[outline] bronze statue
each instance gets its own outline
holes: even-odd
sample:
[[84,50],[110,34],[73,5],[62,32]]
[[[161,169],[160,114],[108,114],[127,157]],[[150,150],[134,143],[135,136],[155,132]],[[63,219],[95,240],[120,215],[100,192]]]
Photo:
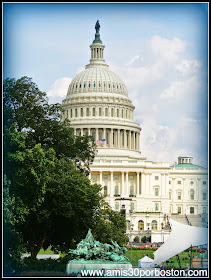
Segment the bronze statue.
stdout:
[[99,21],[98,19],[95,25],[96,33],[98,33],[100,29],[100,26]]
[[81,242],[77,244],[77,249],[68,251],[77,257],[75,258],[79,258],[87,261],[90,260],[105,261],[109,261],[119,263],[129,263],[129,259],[123,255],[128,251],[125,247],[120,247],[116,241],[115,242],[111,241],[112,245],[107,243],[103,244],[98,241],[94,240],[94,238],[92,234],[90,228],[89,230],[86,237],[86,238],[81,241]]

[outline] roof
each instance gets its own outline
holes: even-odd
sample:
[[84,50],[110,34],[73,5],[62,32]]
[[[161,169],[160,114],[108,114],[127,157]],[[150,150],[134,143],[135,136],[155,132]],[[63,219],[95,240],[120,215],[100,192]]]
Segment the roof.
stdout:
[[200,169],[207,169],[203,167],[198,165],[192,164],[176,164],[178,165],[173,166],[175,165],[170,166],[173,168],[173,167],[177,168],[181,168],[179,169],[184,168],[190,168],[197,169],[195,168]]

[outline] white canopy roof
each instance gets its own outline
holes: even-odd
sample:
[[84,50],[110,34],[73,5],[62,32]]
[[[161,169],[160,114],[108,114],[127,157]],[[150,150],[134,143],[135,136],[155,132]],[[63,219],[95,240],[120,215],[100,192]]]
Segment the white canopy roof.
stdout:
[[185,250],[192,246],[197,246],[205,244],[209,243],[208,242],[208,230],[207,228],[203,228],[186,225],[182,224],[171,219],[170,218],[170,222],[172,230],[169,236],[169,237],[163,245],[154,252],[155,259],[154,257],[153,265],[158,264],[158,265],[162,262],[163,262]]
[[152,267],[152,265],[153,259],[149,258],[148,256],[144,256],[143,258],[138,260],[138,267],[144,268],[151,267]]

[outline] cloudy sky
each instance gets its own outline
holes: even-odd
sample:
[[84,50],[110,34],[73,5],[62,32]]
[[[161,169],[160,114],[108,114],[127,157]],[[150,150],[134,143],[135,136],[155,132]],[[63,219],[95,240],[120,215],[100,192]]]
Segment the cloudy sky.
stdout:
[[76,3],[3,3],[3,63],[4,77],[17,78],[24,76],[31,77],[41,90],[47,92],[51,103],[60,102],[65,98],[68,86],[74,76],[83,69],[89,63],[90,55],[89,46],[94,38],[96,20],[99,18],[101,38],[106,47],[104,53],[106,63],[109,64],[111,70],[117,73],[125,83],[128,90],[129,97],[135,106],[134,119],[142,126],[141,139],[141,152],[148,160],[169,162],[173,164],[179,156],[193,156],[193,163],[207,167],[208,117],[208,80],[207,76],[208,60],[208,4],[192,3],[147,4],[139,3],[97,3]]

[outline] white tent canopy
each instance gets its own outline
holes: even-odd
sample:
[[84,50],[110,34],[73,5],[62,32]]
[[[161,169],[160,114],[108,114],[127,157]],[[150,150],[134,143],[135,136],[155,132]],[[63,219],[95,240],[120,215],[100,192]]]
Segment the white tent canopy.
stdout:
[[149,258],[148,256],[144,256],[143,258],[138,260],[138,267],[143,268],[147,268],[152,267],[153,259]]
[[163,245],[154,252],[154,257],[153,265],[158,265],[162,262],[163,262],[185,250],[192,246],[198,246],[203,245],[208,243],[208,230],[207,228],[203,228],[186,225],[182,224],[171,219],[170,218],[170,223],[172,230],[169,236],[169,237]]

